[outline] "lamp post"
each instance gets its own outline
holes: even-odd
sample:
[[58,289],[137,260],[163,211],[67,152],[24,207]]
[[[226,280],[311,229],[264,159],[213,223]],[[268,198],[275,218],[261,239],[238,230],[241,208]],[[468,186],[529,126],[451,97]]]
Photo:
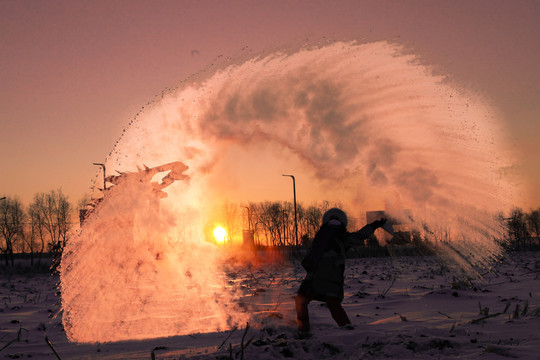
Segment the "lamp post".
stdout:
[[294,206],[295,226],[295,245],[298,246],[298,232],[297,215],[297,211],[296,194],[295,181],[295,177],[292,175],[287,175],[285,174],[281,176],[291,177],[293,182],[293,188],[294,202]]
[[105,164],[101,163],[93,163],[93,165],[100,166],[103,168],[103,189],[105,192],[106,188],[106,169]]

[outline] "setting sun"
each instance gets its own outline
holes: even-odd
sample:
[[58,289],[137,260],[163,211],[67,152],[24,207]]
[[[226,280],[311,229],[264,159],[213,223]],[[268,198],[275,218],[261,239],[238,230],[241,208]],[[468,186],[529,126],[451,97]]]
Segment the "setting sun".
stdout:
[[223,227],[219,226],[215,228],[213,233],[215,238],[218,243],[224,243],[227,235],[227,232]]

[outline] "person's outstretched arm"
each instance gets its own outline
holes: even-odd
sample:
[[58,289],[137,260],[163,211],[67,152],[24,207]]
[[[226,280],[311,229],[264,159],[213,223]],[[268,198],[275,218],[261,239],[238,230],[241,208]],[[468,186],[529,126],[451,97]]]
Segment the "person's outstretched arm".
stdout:
[[382,218],[380,219],[368,224],[359,230],[355,232],[349,233],[347,240],[348,246],[361,245],[365,239],[369,238],[374,232],[377,229],[381,227],[386,223],[387,219]]

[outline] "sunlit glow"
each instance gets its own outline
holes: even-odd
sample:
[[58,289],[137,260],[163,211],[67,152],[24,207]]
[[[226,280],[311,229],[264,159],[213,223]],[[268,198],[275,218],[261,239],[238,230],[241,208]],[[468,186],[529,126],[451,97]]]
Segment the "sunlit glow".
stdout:
[[213,233],[214,235],[214,237],[218,243],[224,243],[226,239],[227,235],[227,232],[223,227],[219,226],[215,228]]
[[[504,211],[516,191],[504,176],[511,165],[496,113],[480,96],[455,87],[447,77],[436,75],[407,49],[387,42],[365,43],[337,43],[290,52],[276,52],[241,63],[223,64],[218,71],[201,72],[142,109],[123,134],[106,162],[108,173],[143,170],[112,187],[78,234],[71,236],[62,255],[61,274],[63,322],[68,339],[79,342],[103,342],[223,331],[251,320],[223,275],[222,253],[229,247],[211,245],[214,227],[212,209],[227,198],[232,202],[275,200],[279,193],[291,200],[290,180],[280,175],[295,174],[299,200],[305,201],[309,184],[332,193],[311,192],[321,200],[340,201],[360,219],[365,219],[365,210],[385,210],[396,219],[411,223],[410,230],[432,238],[439,255],[452,258],[466,269],[488,263],[503,252],[497,240],[505,230],[493,216],[492,211]],[[227,233],[220,229],[215,239],[240,239],[242,225],[227,221]],[[151,184],[143,165],[167,175]],[[413,216],[404,218],[399,209],[410,209]],[[231,218],[241,216],[228,209]]]

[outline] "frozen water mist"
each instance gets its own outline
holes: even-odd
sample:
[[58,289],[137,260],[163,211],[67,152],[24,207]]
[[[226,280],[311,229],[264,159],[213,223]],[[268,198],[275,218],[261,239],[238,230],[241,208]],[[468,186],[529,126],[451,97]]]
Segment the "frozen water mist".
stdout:
[[[234,295],[225,289],[216,247],[203,241],[203,227],[211,220],[212,208],[228,195],[232,201],[253,199],[267,187],[266,181],[280,175],[282,170],[309,178],[310,185],[324,192],[312,194],[313,199],[340,200],[353,215],[359,216],[363,211],[384,209],[399,218],[400,209],[412,209],[412,227],[433,241],[441,255],[452,257],[466,270],[489,264],[502,251],[494,239],[501,236],[503,228],[494,218],[494,213],[507,208],[514,191],[501,175],[501,169],[509,164],[496,113],[479,97],[453,86],[396,45],[379,42],[367,44],[341,43],[289,53],[276,53],[224,67],[205,77],[187,82],[144,109],[125,131],[107,161],[107,170],[134,171],[141,165],[155,166],[179,160],[189,167],[186,179],[174,182],[166,190],[168,198],[157,199],[147,182],[127,182],[111,190],[79,234],[71,240],[64,255],[61,272],[65,326],[70,339],[84,342],[142,338],[218,330],[246,319],[246,315],[234,308]],[[256,167],[258,174],[248,173]]]
[[86,221],[79,234],[65,250],[61,266],[61,281],[65,328],[69,339],[80,342],[99,342],[149,338],[199,332],[209,332],[223,330],[240,321],[245,321],[246,316],[233,308],[232,291],[227,291],[225,283],[212,267],[219,261],[210,244],[198,241],[202,236],[202,227],[196,211],[191,212],[187,203],[182,211],[172,211],[166,206],[160,204],[159,186],[149,181],[147,170],[123,175],[117,185],[109,191],[94,213]]

